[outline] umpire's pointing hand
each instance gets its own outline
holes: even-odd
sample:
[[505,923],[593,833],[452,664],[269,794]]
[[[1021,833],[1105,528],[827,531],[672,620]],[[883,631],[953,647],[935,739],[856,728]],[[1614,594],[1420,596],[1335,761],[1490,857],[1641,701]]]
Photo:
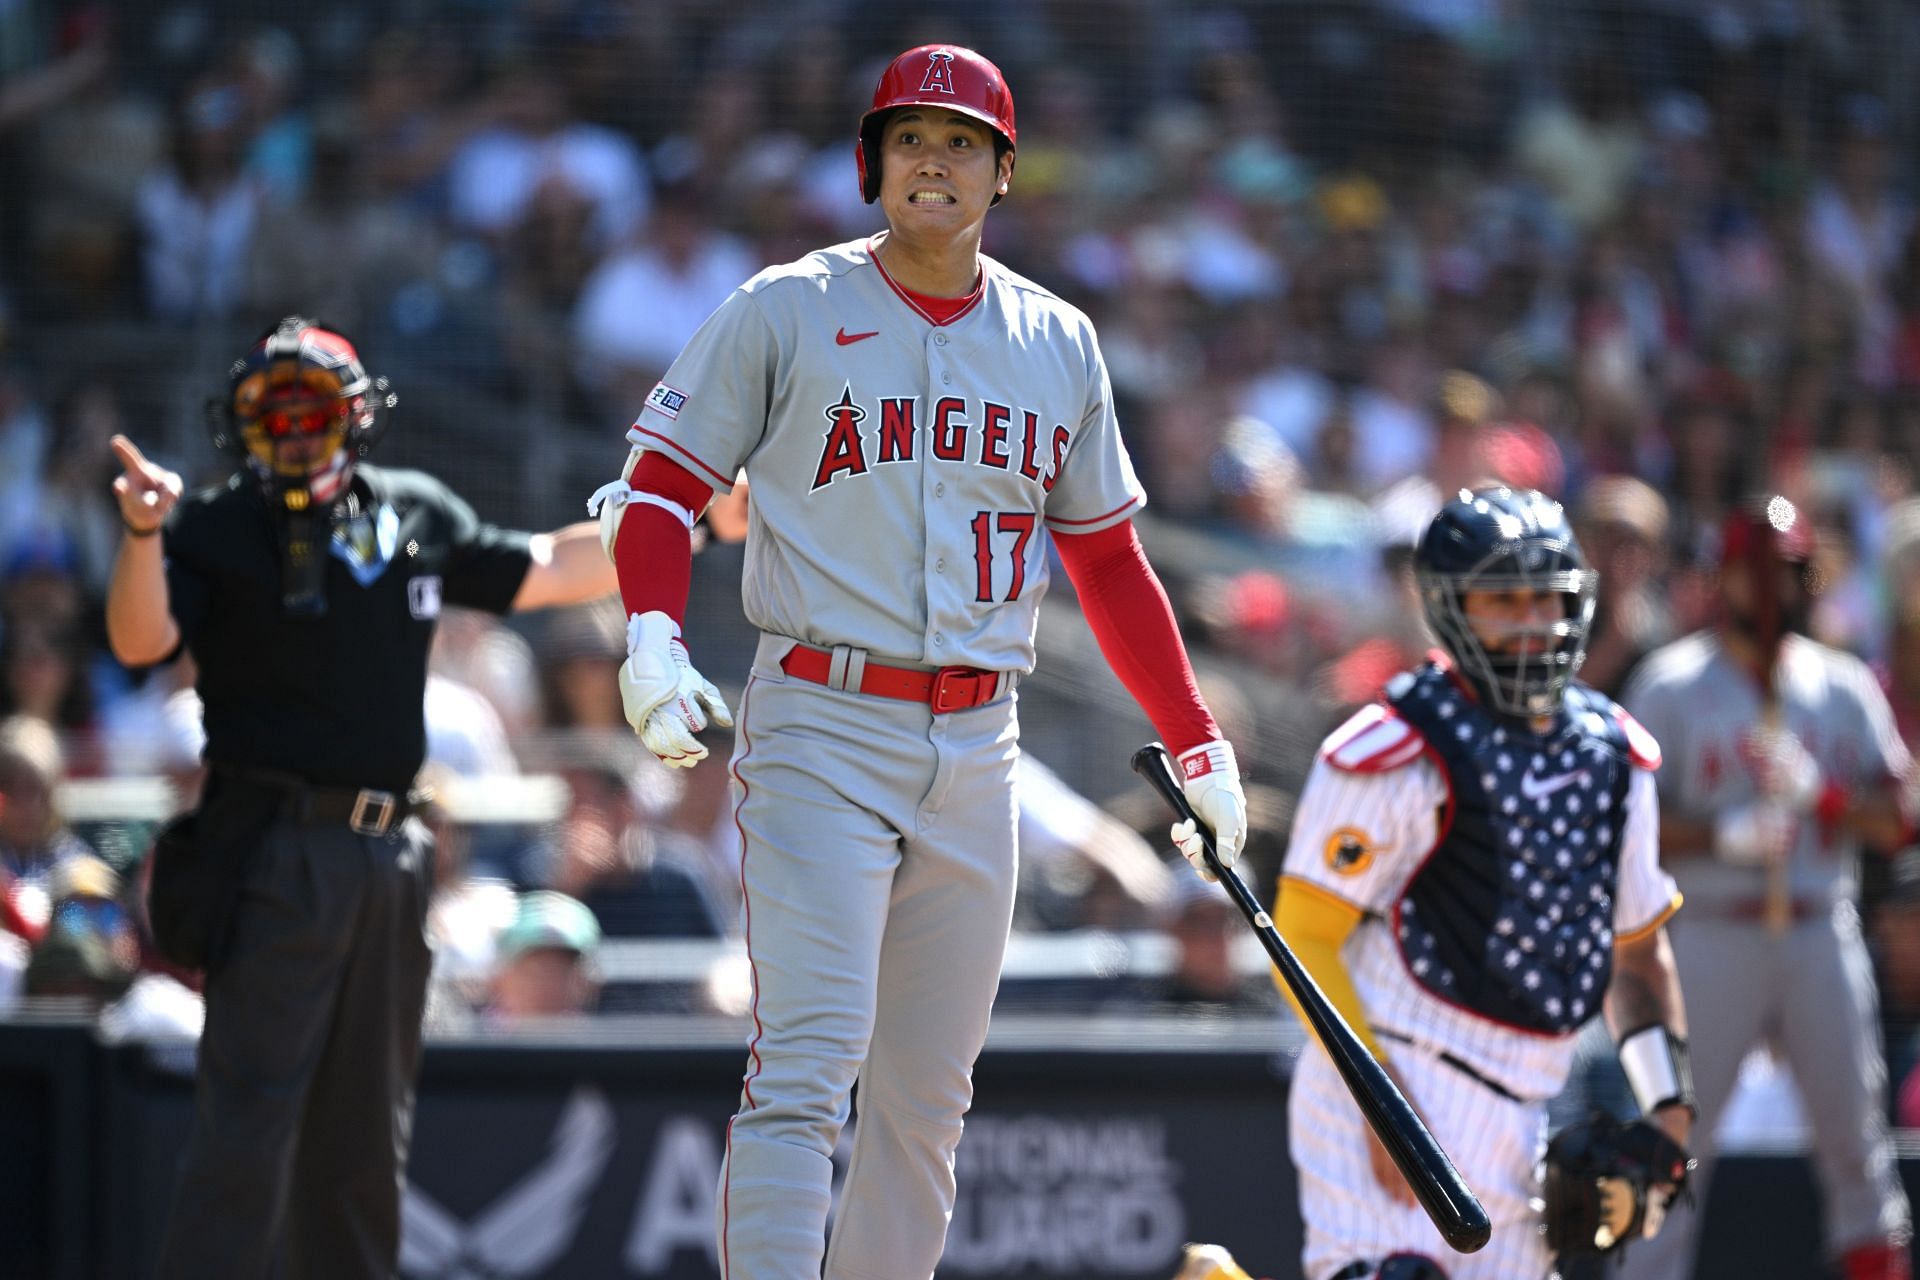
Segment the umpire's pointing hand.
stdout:
[[116,434],[111,439],[110,444],[115,457],[124,469],[123,474],[115,478],[112,488],[120,509],[122,520],[130,532],[144,535],[158,529],[180,498],[183,488],[181,477],[176,473],[150,462],[127,436]]

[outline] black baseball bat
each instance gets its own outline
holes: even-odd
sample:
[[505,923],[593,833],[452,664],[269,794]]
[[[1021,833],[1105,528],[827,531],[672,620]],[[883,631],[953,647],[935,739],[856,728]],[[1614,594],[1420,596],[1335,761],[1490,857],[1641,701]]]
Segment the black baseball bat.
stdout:
[[1192,809],[1163,746],[1155,741],[1137,750],[1131,766],[1161,794],[1182,821],[1194,821],[1203,841],[1205,862],[1251,926],[1307,1017],[1315,1036],[1328,1053],[1366,1119],[1448,1245],[1459,1253],[1473,1253],[1489,1243],[1491,1220],[1442,1147],[1390,1077],[1326,997],[1274,926],[1271,918],[1235,872],[1219,862],[1212,830]]

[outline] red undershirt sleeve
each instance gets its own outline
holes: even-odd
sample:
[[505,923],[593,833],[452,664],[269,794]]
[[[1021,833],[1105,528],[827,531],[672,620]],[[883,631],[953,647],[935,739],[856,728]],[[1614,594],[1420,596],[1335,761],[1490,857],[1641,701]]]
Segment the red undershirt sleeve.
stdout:
[[[623,603],[628,615],[662,611],[679,623],[684,621],[691,576],[691,530],[671,512],[650,503],[629,502],[624,511],[614,546],[614,560]],[[644,452],[628,479],[630,488],[675,502],[698,517],[712,497],[712,487],[663,453]]]
[[1052,533],[1068,574],[1079,595],[1082,609],[1108,662],[1175,755],[1220,737],[1219,730],[1200,694],[1168,597],[1146,558],[1130,520],[1087,535]]

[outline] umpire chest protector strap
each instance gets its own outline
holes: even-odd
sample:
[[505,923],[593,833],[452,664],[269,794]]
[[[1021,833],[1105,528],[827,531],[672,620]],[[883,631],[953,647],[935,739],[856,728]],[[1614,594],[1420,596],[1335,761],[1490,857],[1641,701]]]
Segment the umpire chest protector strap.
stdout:
[[1415,980],[1435,996],[1491,1020],[1541,1034],[1569,1033],[1597,1012],[1611,976],[1613,904],[1632,768],[1625,730],[1605,696],[1574,685],[1549,731],[1538,735],[1516,720],[1493,714],[1460,687],[1446,669],[1432,664],[1391,684],[1388,699],[1395,712],[1419,732],[1444,769],[1450,793],[1440,838],[1409,884],[1392,919],[1397,944]]

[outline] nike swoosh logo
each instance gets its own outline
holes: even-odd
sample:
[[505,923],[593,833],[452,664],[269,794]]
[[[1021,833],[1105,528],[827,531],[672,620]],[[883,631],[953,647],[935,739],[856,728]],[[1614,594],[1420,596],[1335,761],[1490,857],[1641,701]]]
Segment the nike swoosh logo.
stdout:
[[1521,780],[1521,792],[1528,800],[1537,800],[1550,795],[1572,784],[1586,775],[1587,770],[1577,770],[1545,779],[1536,779],[1529,770]]
[[879,331],[873,331],[864,333],[848,334],[842,327],[836,334],[836,340],[837,344],[845,346],[877,335]]

